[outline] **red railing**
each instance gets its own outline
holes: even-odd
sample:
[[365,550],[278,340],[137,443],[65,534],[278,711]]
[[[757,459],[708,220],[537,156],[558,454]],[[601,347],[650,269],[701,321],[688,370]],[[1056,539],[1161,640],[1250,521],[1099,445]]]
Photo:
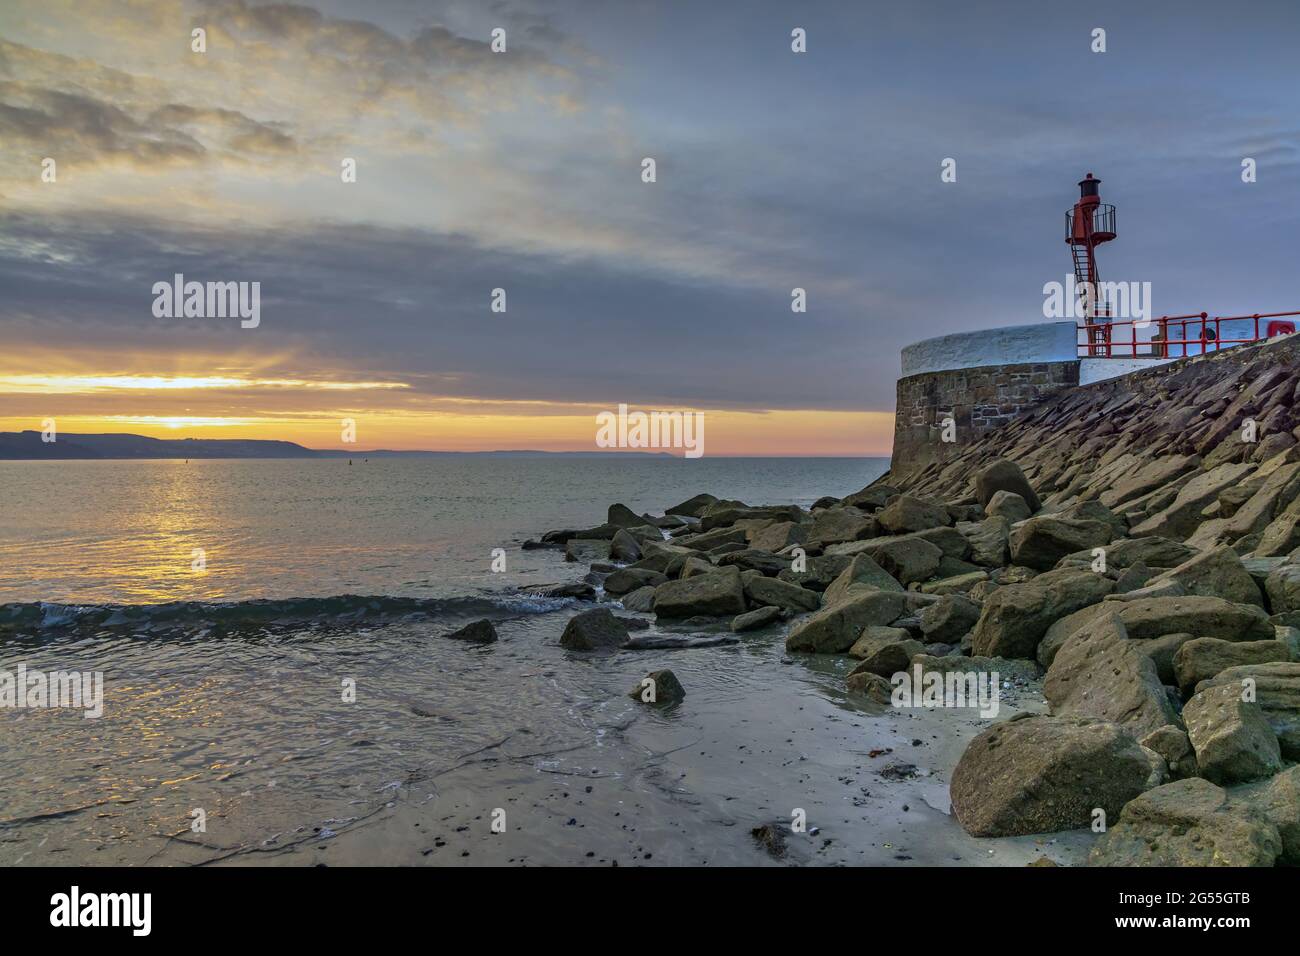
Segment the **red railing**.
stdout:
[[1254,342],[1295,331],[1300,311],[1234,316],[1209,316],[1203,312],[1198,314],[1165,316],[1149,320],[1105,321],[1079,325],[1078,355],[1085,357],[1124,358],[1130,357],[1177,358],[1203,354],[1223,347]]

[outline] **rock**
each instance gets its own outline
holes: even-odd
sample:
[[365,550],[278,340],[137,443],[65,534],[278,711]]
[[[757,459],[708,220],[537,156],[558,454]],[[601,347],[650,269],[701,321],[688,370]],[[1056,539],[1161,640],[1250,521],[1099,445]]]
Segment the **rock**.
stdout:
[[646,524],[643,518],[621,503],[610,504],[608,509],[606,523],[623,528],[637,527]]
[[1042,574],[1025,583],[1002,586],[992,593],[984,603],[981,615],[975,627],[972,646],[975,655],[1034,659],[1040,641],[1052,623],[1089,605],[1097,603],[1113,589],[1113,581],[1092,572],[1067,569]]
[[[1149,583],[1154,574],[1145,564],[1138,562],[1124,569],[1116,580],[1114,595],[1129,593],[1144,587]],[[1180,588],[1180,593],[1187,593],[1185,589]]]
[[1157,753],[1165,761],[1171,775],[1175,780],[1198,774],[1195,754],[1187,734],[1180,726],[1166,725],[1153,731],[1140,740],[1142,746]]
[[1118,482],[1099,496],[1100,503],[1110,508],[1114,508],[1170,484],[1182,476],[1200,467],[1201,459],[1195,455],[1167,455],[1147,461],[1133,474]]
[[1243,701],[1241,688],[1225,684],[1200,690],[1185,705],[1183,715],[1189,738],[1195,751],[1201,775],[1214,782],[1224,784],[1248,781],[1271,775],[1281,769],[1281,757],[1277,737],[1266,720],[1258,703]]
[[957,526],[957,530],[966,537],[970,547],[969,558],[973,563],[987,567],[999,568],[1008,563],[1009,555],[1010,522],[1005,518],[995,515],[977,523],[964,523]]
[[1094,717],[1110,721],[1141,737],[1167,724],[1178,724],[1178,718],[1160,681],[1155,663],[1141,652],[1135,643],[1129,640],[1117,613],[1112,612],[1098,617],[1068,638],[1055,656],[1045,678],[1043,692],[1053,714],[1067,716]]
[[1276,614],[1300,609],[1300,564],[1287,564],[1277,568],[1269,574],[1266,580],[1266,589],[1271,609]]
[[756,606],[771,605],[793,612],[813,611],[821,607],[822,597],[816,592],[779,579],[760,576],[751,576],[743,581],[745,594],[751,604]]
[[774,578],[783,570],[788,569],[790,562],[788,558],[753,548],[748,548],[729,552],[719,557],[717,563],[721,568],[734,566],[744,570],[753,570]]
[[866,588],[880,590],[900,591],[904,590],[895,578],[884,570],[868,555],[863,554],[854,557],[849,565],[825,591],[822,603],[828,605],[844,600],[856,589]]
[[863,694],[872,700],[884,705],[889,705],[892,701],[892,685],[888,679],[879,675],[866,671],[859,672],[855,671],[846,677],[846,689],[850,692]]
[[1215,596],[1238,604],[1252,604],[1263,607],[1263,600],[1259,587],[1238,556],[1230,547],[1222,546],[1198,555],[1155,578],[1152,583],[1170,580],[1177,581],[1187,594]]
[[1185,633],[1176,633],[1137,642],[1138,648],[1155,663],[1163,686],[1177,686],[1177,678],[1174,666],[1174,659],[1179,649],[1185,644],[1195,639],[1193,635]]
[[569,620],[560,639],[561,646],[571,650],[583,651],[619,648],[629,640],[629,633],[626,625],[605,608],[595,608],[580,613]]
[[[1200,553],[1197,549],[1174,539],[1156,535],[1140,537],[1130,537],[1113,540],[1106,547],[1107,567],[1124,568],[1140,563],[1152,568],[1173,568],[1191,559]],[[1092,560],[1091,551],[1080,553],[1088,563]]]
[[[1033,662],[1003,658],[956,655],[936,656],[932,653],[921,653],[913,656],[909,662],[909,669],[913,671],[919,666],[923,675],[931,673],[985,673],[996,676],[998,682],[1009,680],[1025,682],[1036,680],[1040,676],[1039,670]],[[932,652],[936,645],[929,645],[926,650]],[[913,688],[918,685],[914,679]]]
[[978,585],[987,581],[989,576],[987,572],[981,570],[939,579],[923,584],[921,589],[923,593],[939,595],[968,595]]
[[900,495],[876,515],[876,519],[881,527],[891,534],[901,534],[920,531],[948,525],[951,521],[950,515],[941,504],[906,495]]
[[751,835],[762,849],[771,856],[778,859],[785,857],[787,851],[785,838],[783,832],[771,823],[750,829]]
[[778,522],[752,534],[749,543],[752,548],[762,551],[776,552],[791,545],[804,543],[807,537],[807,526],[793,522]]
[[705,509],[717,503],[719,499],[709,494],[699,494],[687,500],[666,510],[665,515],[678,515],[696,518],[700,518]]
[[805,571],[796,571],[790,568],[779,573],[777,577],[781,580],[812,590],[822,592],[848,567],[852,560],[852,556],[838,555],[823,555],[805,558]]
[[605,580],[603,584],[606,593],[613,595],[627,594],[644,587],[656,587],[669,580],[664,574],[650,570],[630,568],[621,568],[611,573]]
[[521,588],[524,593],[542,597],[565,598],[572,598],[582,600],[592,600],[595,596],[595,590],[590,584],[583,582],[572,582],[563,584],[534,585]]
[[815,546],[823,548],[827,545],[865,539],[875,537],[879,532],[879,525],[874,519],[855,508],[847,507],[840,507],[827,510],[818,515],[808,530],[807,541]]
[[[921,653],[924,649],[923,645],[911,638],[911,633],[904,628],[880,625],[873,625],[864,628],[861,635],[848,651],[849,656],[861,661],[889,644],[915,644],[915,649],[912,653]],[[900,666],[892,669],[888,674],[905,667],[911,654],[902,657]]]
[[1088,550],[1106,545],[1112,539],[1112,528],[1107,524],[1099,521],[1066,519],[1040,515],[1027,521],[1011,532],[1009,543],[1013,563],[1042,571],[1050,570],[1064,557],[1080,550]]
[[956,595],[945,595],[936,602],[922,609],[920,615],[921,630],[927,643],[951,643],[957,641],[975,626],[980,616],[980,607],[972,601]]
[[937,546],[918,537],[889,539],[875,539],[876,543],[866,552],[885,571],[903,585],[926,580],[937,570],[943,557],[943,551]]
[[731,617],[743,613],[746,609],[740,569],[732,567],[664,583],[656,587],[654,609],[658,618],[681,619],[701,615]]
[[687,536],[676,539],[683,547],[698,551],[706,551],[727,544],[737,544],[743,549],[747,543],[747,534],[743,528],[723,528]]
[[994,493],[984,508],[986,515],[993,517],[1000,517],[1013,524],[1029,518],[1033,512],[1023,497],[1017,493],[1001,490]]
[[625,594],[620,598],[620,602],[626,610],[645,613],[653,610],[655,586],[645,586]]
[[1231,797],[1259,813],[1277,828],[1283,849],[1277,861],[1279,865],[1295,866],[1300,864],[1300,767],[1292,767],[1274,776],[1271,780],[1234,789]]
[[616,561],[633,562],[638,561],[642,555],[640,544],[626,529],[619,528],[611,541],[610,552],[610,557]]
[[1152,760],[1129,732],[1108,722],[1072,717],[1031,716],[999,722],[972,739],[953,773],[950,787],[953,811],[962,827],[973,836],[990,837],[1046,833],[1089,826],[1095,808],[1102,808],[1109,818],[1119,814],[1124,805],[1147,789],[1154,773]]
[[906,596],[897,592],[875,591],[854,594],[845,600],[825,607],[793,626],[786,640],[786,650],[822,653],[840,653],[852,647],[867,626],[888,624],[902,615],[907,609]]
[[842,499],[843,504],[865,509],[876,509],[884,507],[890,498],[900,493],[898,488],[882,484],[872,484],[862,490]]
[[783,613],[780,607],[768,605],[759,607],[752,611],[737,616],[732,620],[731,627],[732,632],[737,633],[758,629],[778,621],[782,619]]
[[860,659],[860,663],[855,666],[850,675],[866,672],[888,677],[907,670],[912,657],[920,653],[924,646],[911,638],[902,640],[881,636],[873,638],[872,633],[882,634],[883,630],[895,630],[891,628],[867,628],[851,650],[851,655]]
[[1041,502],[1029,484],[1019,466],[1006,459],[999,458],[992,461],[977,472],[974,479],[976,495],[979,502],[987,511],[989,502],[998,491],[1005,491],[1019,495],[1029,507],[1032,513],[1041,509]]
[[1226,791],[1205,779],[1193,777],[1151,789],[1125,806],[1117,821],[1095,842],[1088,859],[1088,866],[1196,867],[1213,866],[1272,866],[1282,851],[1281,840],[1276,827],[1259,811],[1230,800]]
[[1257,607],[1235,604],[1212,596],[1187,596],[1148,598],[1119,602],[1121,619],[1131,639],[1142,640],[1173,633],[1190,633],[1197,637],[1213,636],[1228,640],[1268,640],[1275,636],[1267,614]]
[[1282,755],[1289,761],[1300,761],[1300,663],[1286,662],[1235,666],[1223,671],[1197,687],[1198,692],[1212,686],[1232,685],[1240,692],[1247,689],[1245,682],[1249,681],[1264,716],[1278,739]]
[[1212,678],[1229,667],[1294,660],[1292,652],[1286,643],[1276,640],[1235,642],[1212,638],[1195,638],[1183,643],[1174,655],[1172,662],[1177,685],[1186,694],[1191,693],[1199,682]]
[[578,562],[588,564],[609,560],[611,556],[611,541],[599,539],[584,539],[572,538],[565,543],[565,560],[571,562]]
[[1222,464],[1195,477],[1184,485],[1170,505],[1133,527],[1131,532],[1134,536],[1155,535],[1185,539],[1195,531],[1201,519],[1200,512],[1215,500],[1221,491],[1236,484],[1254,469],[1254,464]]
[[685,698],[685,691],[679,680],[671,670],[665,669],[651,672],[631,689],[628,696],[640,702],[657,706],[665,706],[678,703]]
[[478,643],[490,643],[498,641],[498,635],[492,622],[486,619],[481,619],[445,635],[446,637],[461,640],[465,640]]
[[749,522],[755,527],[759,526],[754,522],[777,521],[786,521],[801,522],[806,516],[800,507],[794,505],[748,506],[733,502],[719,502],[705,509],[701,518],[701,530],[706,532],[719,527],[736,525],[740,526],[742,522]]

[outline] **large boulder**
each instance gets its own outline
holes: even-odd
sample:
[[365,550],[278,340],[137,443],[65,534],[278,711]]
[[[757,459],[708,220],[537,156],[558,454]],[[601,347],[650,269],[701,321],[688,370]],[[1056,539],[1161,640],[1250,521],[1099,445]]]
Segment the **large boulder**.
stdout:
[[1249,690],[1257,701],[1265,717],[1278,739],[1282,755],[1289,761],[1300,761],[1300,663],[1284,662],[1229,667],[1210,680],[1198,685],[1198,692],[1210,686],[1233,685],[1239,692]]
[[717,503],[719,499],[709,494],[699,494],[687,500],[666,510],[665,515],[676,515],[699,518],[707,508]]
[[676,539],[681,546],[698,551],[707,551],[728,544],[738,544],[744,547],[747,543],[747,532],[742,528],[720,527],[706,532],[686,536]]
[[1274,776],[1270,780],[1243,786],[1232,791],[1233,801],[1240,801],[1260,813],[1277,828],[1282,844],[1282,851],[1277,862],[1282,865],[1295,866],[1300,864],[1300,766],[1295,766]]
[[1281,613],[1300,609],[1300,564],[1285,564],[1275,569],[1268,575],[1265,586],[1273,613]]
[[786,639],[786,650],[822,653],[841,653],[852,647],[867,626],[889,624],[907,612],[907,599],[903,593],[888,591],[863,591],[854,593],[845,600],[825,607],[794,625]]
[[900,495],[875,516],[881,527],[892,534],[901,534],[926,530],[951,524],[951,518],[946,508],[941,504],[906,495]]
[[851,564],[852,556],[846,555],[822,555],[812,557],[804,556],[803,561],[803,570],[794,570],[792,560],[792,566],[780,572],[777,577],[781,580],[812,590],[822,592]]
[[1156,577],[1152,583],[1168,580],[1178,581],[1188,595],[1205,595],[1222,598],[1233,603],[1264,606],[1259,586],[1243,564],[1241,559],[1231,547],[1221,546],[1207,552],[1202,553]]
[[1157,762],[1129,732],[1109,722],[1073,717],[1024,716],[996,724],[978,735],[966,749],[952,775],[950,789],[954,814],[967,833],[982,837],[1010,836],[1061,831],[1090,825],[1095,807],[1103,809],[1110,818],[1157,780]]
[[730,551],[717,558],[717,564],[721,567],[735,566],[743,570],[752,570],[773,577],[789,567],[790,562],[788,558],[755,548],[747,548]]
[[[1107,567],[1124,569],[1140,563],[1152,568],[1173,568],[1197,556],[1200,552],[1195,548],[1180,541],[1156,535],[1139,537],[1128,537],[1112,540],[1106,547]],[[1088,549],[1069,556],[1083,564],[1091,564],[1094,555]]]
[[746,606],[740,568],[730,567],[662,584],[656,588],[654,609],[657,617],[669,619],[683,619],[701,615],[730,617],[745,612]]
[[622,528],[630,528],[645,525],[645,520],[629,508],[621,503],[616,503],[609,506],[607,514],[607,524],[615,525]]
[[1013,524],[1029,518],[1033,513],[1028,504],[1022,496],[1016,493],[1008,491],[996,491],[984,507],[985,515],[1001,517]]
[[926,643],[955,643],[974,627],[980,616],[980,606],[967,598],[953,594],[941,596],[939,600],[922,609],[920,613],[920,627]]
[[1127,804],[1120,815],[1092,847],[1088,862],[1090,866],[1196,867],[1215,866],[1272,866],[1282,852],[1282,843],[1276,826],[1261,812],[1239,801],[1230,801],[1228,793],[1208,780],[1193,776],[1149,790]]
[[918,537],[904,537],[892,539],[873,539],[870,548],[864,551],[882,568],[903,585],[927,580],[937,571],[944,556],[942,549],[938,546]]
[[854,557],[849,566],[825,589],[823,603],[827,605],[834,604],[848,597],[853,590],[865,588],[881,590],[904,591],[903,587],[896,579],[877,564],[869,555],[863,554]]
[[910,637],[905,629],[881,626],[872,626],[864,629],[862,635],[849,650],[849,655],[861,661],[851,673],[869,672],[888,677],[899,672],[906,671],[913,656],[923,652],[925,646]]
[[565,544],[565,561],[589,564],[610,560],[611,555],[611,541],[602,539],[587,539],[571,538]]
[[1039,516],[1024,522],[1011,533],[1009,540],[1012,562],[1041,571],[1053,569],[1061,559],[1075,552],[1101,547],[1109,543],[1113,536],[1112,527],[1105,522],[1083,519],[1072,519],[1049,516]]
[[606,592],[612,595],[623,595],[647,586],[656,587],[664,583],[669,579],[663,574],[652,570],[633,568],[621,568],[609,574],[606,578],[603,585]]
[[629,635],[626,625],[606,608],[595,608],[580,613],[569,620],[560,639],[560,645],[570,650],[585,651],[612,649],[620,647],[628,641]]
[[1053,714],[1100,718],[1123,726],[1138,738],[1169,724],[1177,724],[1178,718],[1161,682],[1154,662],[1140,651],[1137,644],[1129,640],[1118,615],[1113,612],[1100,617],[1067,640],[1055,656],[1044,681],[1043,692]]
[[1267,640],[1274,637],[1273,626],[1262,609],[1253,606],[1237,604],[1213,596],[1150,597],[1119,602],[1121,618],[1131,639],[1143,640],[1174,633],[1189,633],[1195,636],[1213,636],[1228,640]]
[[1281,769],[1281,757],[1277,737],[1266,720],[1258,703],[1243,700],[1242,688],[1227,684],[1199,690],[1185,705],[1183,715],[1189,738],[1195,751],[1201,775],[1214,782],[1225,784],[1248,781],[1271,775]]
[[1066,569],[1038,575],[1027,582],[998,587],[986,600],[974,631],[972,653],[983,656],[1033,659],[1039,642],[1051,624],[1060,618],[1100,601],[1113,589],[1114,583],[1104,576],[1088,571]]
[[875,519],[852,507],[838,507],[820,511],[807,532],[807,540],[809,544],[823,548],[827,545],[871,538],[878,534],[878,525]]
[[796,522],[775,522],[774,523],[752,534],[749,543],[752,548],[763,551],[776,552],[791,545],[804,543],[807,538],[807,526]]
[[1041,502],[1021,470],[1015,463],[999,457],[977,471],[974,479],[976,496],[980,504],[986,508],[996,492],[1005,491],[1019,495],[1034,513],[1041,508]]
[[1172,662],[1177,684],[1184,694],[1191,693],[1199,682],[1213,678],[1229,667],[1288,661],[1294,659],[1289,644],[1279,640],[1233,642],[1215,638],[1195,638],[1182,643],[1174,655]]
[[783,615],[782,609],[775,606],[761,606],[752,611],[737,616],[732,620],[730,628],[735,634],[764,627],[779,621]]
[[782,580],[758,575],[742,575],[744,582],[744,591],[751,604],[758,606],[769,605],[795,612],[814,611],[822,605],[822,596],[816,592]]
[[964,522],[958,524],[957,530],[966,537],[970,547],[969,560],[975,564],[987,567],[1000,568],[1007,564],[1009,557],[1009,540],[1011,528],[1010,522],[1004,517],[995,515],[978,522]]
[[641,559],[642,553],[640,542],[624,528],[620,528],[611,540],[610,547],[610,557],[615,560],[626,562],[634,562]]

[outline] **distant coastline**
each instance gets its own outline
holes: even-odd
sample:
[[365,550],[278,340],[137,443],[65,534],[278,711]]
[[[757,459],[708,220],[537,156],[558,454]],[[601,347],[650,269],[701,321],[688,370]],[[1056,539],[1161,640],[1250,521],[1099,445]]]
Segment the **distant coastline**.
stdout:
[[310,449],[290,441],[246,439],[161,439],[131,434],[86,434],[60,433],[54,442],[43,442],[41,431],[25,430],[21,432],[0,432],[0,460],[119,460],[142,459],[298,459],[396,457],[490,457],[673,458],[666,452],[612,451],[557,451],[527,450],[461,451],[365,449],[352,450]]

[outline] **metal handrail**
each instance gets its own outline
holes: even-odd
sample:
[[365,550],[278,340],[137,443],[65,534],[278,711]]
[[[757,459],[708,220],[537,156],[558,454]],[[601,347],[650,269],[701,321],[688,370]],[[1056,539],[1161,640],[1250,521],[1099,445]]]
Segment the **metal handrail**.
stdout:
[[[1079,325],[1078,330],[1087,340],[1077,342],[1078,354],[1087,357],[1133,357],[1178,358],[1201,354],[1231,345],[1252,343],[1269,337],[1260,333],[1260,319],[1300,317],[1300,311],[1209,317],[1206,312],[1184,315],[1164,316],[1142,323],[1144,328],[1157,328],[1159,334],[1147,339],[1138,339],[1139,320],[1108,321]],[[1252,335],[1247,338],[1223,338],[1221,325],[1225,322],[1238,322],[1252,320]],[[1129,327],[1129,335],[1117,337],[1115,333],[1125,326]],[[1150,352],[1138,352],[1138,345],[1150,346]],[[1171,328],[1181,333],[1181,337],[1170,338]],[[1181,354],[1173,354],[1172,347],[1181,347]],[[1189,346],[1198,346],[1198,351],[1188,351]],[[1188,334],[1189,324],[1193,334]]]

